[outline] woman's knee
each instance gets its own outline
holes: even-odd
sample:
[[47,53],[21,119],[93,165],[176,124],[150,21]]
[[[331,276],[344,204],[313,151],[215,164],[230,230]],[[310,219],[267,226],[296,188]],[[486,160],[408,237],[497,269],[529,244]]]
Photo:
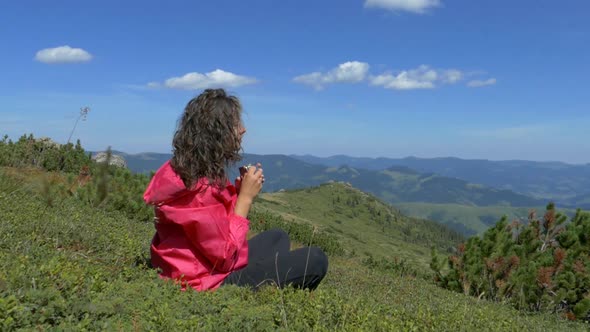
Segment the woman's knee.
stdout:
[[269,235],[276,243],[280,243],[285,241],[289,243],[289,236],[284,230],[277,228],[266,231],[265,233],[268,233],[268,237]]
[[314,268],[315,272],[323,276],[327,273],[329,261],[327,256],[321,248],[317,247],[309,247],[309,259],[311,264]]

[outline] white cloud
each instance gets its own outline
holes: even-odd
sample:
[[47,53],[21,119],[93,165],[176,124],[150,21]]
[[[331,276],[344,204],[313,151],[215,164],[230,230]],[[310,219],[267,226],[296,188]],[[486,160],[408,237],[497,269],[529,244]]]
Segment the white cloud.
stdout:
[[443,78],[443,82],[451,84],[456,83],[462,80],[464,76],[464,75],[461,71],[454,69],[450,69],[448,70],[444,70],[442,73]]
[[394,11],[406,11],[421,14],[425,13],[429,9],[440,6],[441,4],[440,0],[365,0],[364,6],[368,8],[380,8],[389,10]]
[[428,89],[435,88],[438,83],[453,84],[458,82],[463,79],[464,74],[460,71],[455,69],[439,70],[433,69],[426,65],[422,65],[415,69],[402,71],[396,75],[390,73],[386,73],[376,76],[372,76],[369,80],[371,85],[380,86],[390,89],[402,90],[421,89]]
[[53,48],[48,48],[40,50],[36,53],[35,60],[45,63],[51,64],[56,63],[70,63],[87,62],[92,59],[92,55],[84,49],[78,48],[73,48],[67,45]]
[[[211,72],[203,74],[196,72],[188,73],[180,77],[173,77],[165,80],[163,86],[173,89],[193,90],[217,87],[224,87],[229,88],[252,84],[258,82],[255,78],[237,75],[233,73],[224,71],[220,69],[217,69]],[[161,86],[161,84],[157,82],[151,82],[146,85],[151,88],[156,88]]]
[[495,85],[497,81],[495,78],[489,78],[491,79],[483,80],[473,80],[467,83],[467,86],[472,87],[480,87],[492,85]]
[[293,79],[294,82],[310,85],[319,90],[323,89],[325,85],[333,83],[357,83],[362,81],[366,78],[369,68],[369,64],[367,63],[355,61],[350,61],[341,64],[337,67],[325,73],[319,72],[315,72],[298,76]]

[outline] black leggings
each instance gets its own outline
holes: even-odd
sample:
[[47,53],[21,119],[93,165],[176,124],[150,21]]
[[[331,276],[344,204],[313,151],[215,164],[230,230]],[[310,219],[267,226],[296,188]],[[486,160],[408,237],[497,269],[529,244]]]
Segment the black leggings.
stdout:
[[248,241],[249,250],[247,266],[228,275],[222,284],[232,284],[240,286],[249,286],[255,289],[266,284],[273,284],[281,288],[290,285],[295,287],[313,290],[317,287],[326,274],[328,267],[328,258],[320,248],[314,247],[306,247],[290,251],[290,241],[287,233],[278,229],[273,229],[259,234]]

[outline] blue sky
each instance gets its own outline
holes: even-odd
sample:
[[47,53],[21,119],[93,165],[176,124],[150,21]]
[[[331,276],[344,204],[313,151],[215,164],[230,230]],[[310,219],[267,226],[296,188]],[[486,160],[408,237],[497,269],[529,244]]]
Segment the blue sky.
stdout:
[[298,154],[403,157],[407,156],[430,157],[456,156],[461,158],[551,160],[575,163],[590,163],[590,95],[587,81],[590,76],[590,2],[584,0],[546,1],[400,0],[266,1],[3,1],[0,5],[0,39],[3,43],[0,65],[0,133],[15,138],[28,132],[66,142],[81,107],[91,107],[86,121],[79,124],[74,134],[88,150],[100,150],[109,146],[127,152],[168,152],[177,120],[185,104],[205,87],[224,87],[242,99],[248,131],[244,140],[244,152],[264,154]]

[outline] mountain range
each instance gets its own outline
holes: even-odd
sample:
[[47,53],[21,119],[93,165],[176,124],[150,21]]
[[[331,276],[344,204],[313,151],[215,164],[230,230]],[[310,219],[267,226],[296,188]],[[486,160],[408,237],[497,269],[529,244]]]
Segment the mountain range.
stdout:
[[[567,213],[571,213],[573,207],[590,208],[590,194],[580,183],[590,183],[590,174],[585,175],[586,166],[557,163],[544,163],[524,161],[499,162],[491,161],[464,160],[456,158],[421,159],[412,157],[401,159],[375,158],[359,158],[344,156],[324,158],[309,156],[266,155],[244,154],[240,165],[262,163],[266,179],[263,191],[268,192],[305,188],[329,182],[345,182],[358,189],[371,194],[394,206],[407,215],[438,221],[466,235],[480,233],[492,225],[504,214],[513,219],[521,218],[531,209],[541,210],[552,199],[562,208],[568,208]],[[148,173],[156,170],[166,161],[170,159],[171,154],[153,153],[130,154],[114,151],[125,158],[128,166],[133,172]],[[237,165],[229,170],[230,178],[235,178],[238,174]],[[548,195],[553,184],[562,195]],[[514,191],[513,187],[528,189],[529,193]],[[512,178],[517,185],[510,184]],[[547,195],[537,195],[543,191]],[[477,182],[468,179],[482,180]]]
[[[282,167],[279,176],[283,179],[275,183],[286,188],[309,185],[314,180],[307,178],[295,180],[301,176],[308,176],[320,169],[314,166],[324,166],[330,168],[346,167],[357,170],[378,171],[400,171],[404,173],[434,173],[440,176],[457,179],[503,190],[508,190],[545,201],[554,201],[563,206],[590,208],[590,164],[576,165],[559,162],[541,162],[516,160],[506,161],[470,160],[451,157],[443,158],[425,158],[409,157],[397,159],[391,158],[367,158],[338,155],[330,157],[317,157],[310,155],[266,155],[244,154],[244,163],[253,163],[258,160],[266,165],[274,165],[278,162]],[[170,158],[171,154],[153,153],[129,154],[121,152],[115,152],[125,157],[131,171],[147,173],[156,169],[164,162]],[[284,176],[286,171],[290,171],[290,181]],[[265,172],[272,171],[266,166]],[[276,190],[267,187],[267,190]]]
[[[498,189],[478,184],[474,184],[459,178],[444,176],[433,173],[422,173],[405,166],[392,166],[379,170],[358,168],[347,165],[343,165],[335,167],[319,165],[284,155],[266,155],[244,154],[242,164],[249,164],[262,163],[266,178],[265,191],[275,191],[283,189],[293,189],[309,187],[332,181],[348,182],[356,188],[374,194],[388,202],[413,202],[450,203],[477,206],[504,205],[509,206],[530,206],[543,204],[545,200],[531,197],[506,189]],[[135,172],[147,172],[156,170],[161,164],[170,158],[169,154],[144,153],[134,155],[118,152],[114,152],[125,158],[130,169]],[[232,178],[238,174],[236,168],[229,171]]]
[[310,163],[331,167],[345,165],[372,170],[382,170],[394,165],[407,167],[420,172],[432,172],[443,176],[452,177],[500,189],[506,189],[537,198],[553,201],[563,206],[582,207],[590,208],[590,164],[569,164],[561,162],[541,162],[517,160],[501,161],[479,160],[468,160],[451,157],[441,158],[424,158],[408,157],[399,159],[387,158],[362,158],[339,155],[324,158],[307,155],[291,155],[291,157]]

